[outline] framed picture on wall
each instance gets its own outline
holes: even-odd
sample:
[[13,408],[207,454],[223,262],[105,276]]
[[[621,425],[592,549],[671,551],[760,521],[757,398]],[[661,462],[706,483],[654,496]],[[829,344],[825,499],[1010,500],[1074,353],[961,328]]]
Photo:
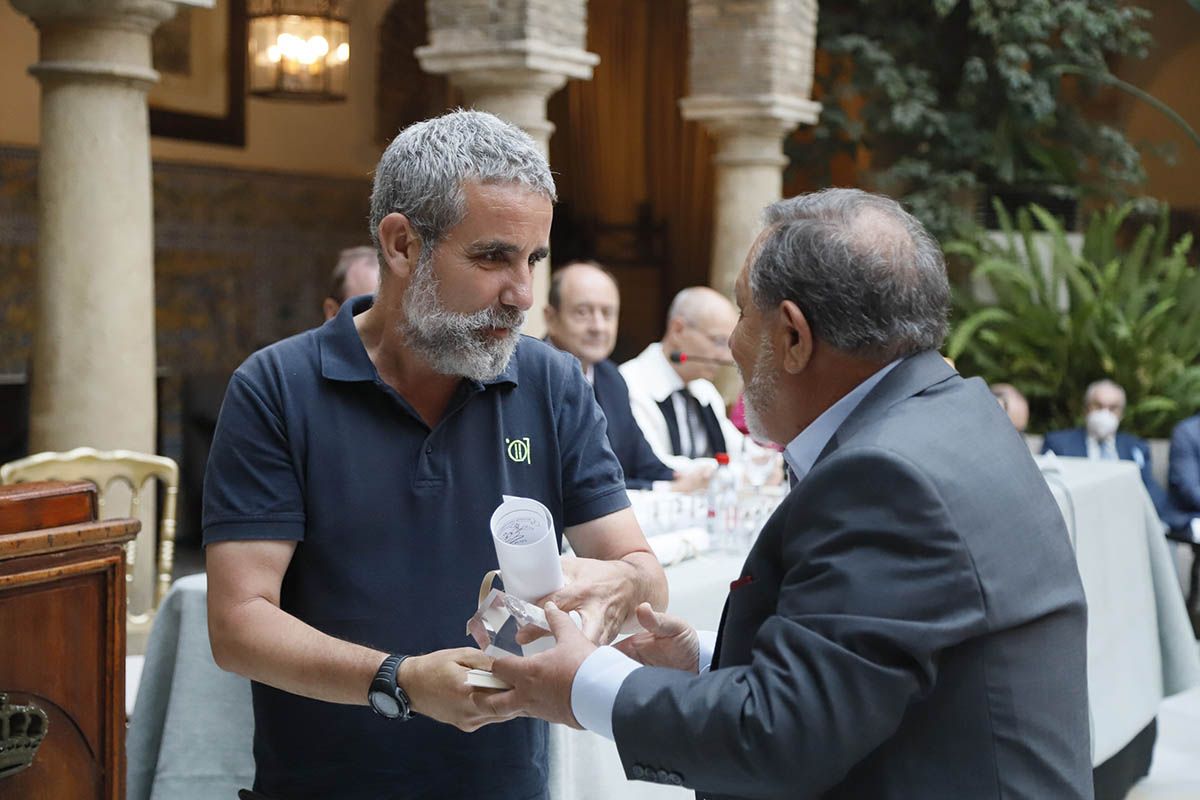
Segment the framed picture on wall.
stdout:
[[239,146],[245,143],[246,0],[217,0],[211,8],[180,5],[175,17],[159,27],[152,37],[153,65],[160,75],[160,82],[149,91],[151,135]]

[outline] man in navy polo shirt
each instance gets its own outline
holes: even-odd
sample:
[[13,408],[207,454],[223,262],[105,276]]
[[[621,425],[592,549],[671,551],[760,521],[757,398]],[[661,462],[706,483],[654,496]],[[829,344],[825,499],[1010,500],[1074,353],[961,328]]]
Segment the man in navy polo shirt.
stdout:
[[560,607],[580,610],[586,635],[607,642],[641,601],[665,607],[666,581],[629,508],[619,465],[605,441],[605,422],[573,358],[517,332],[531,303],[531,271],[546,254],[555,188],[545,159],[524,132],[488,114],[460,111],[410,126],[389,145],[376,171],[370,225],[382,266],[378,295],[353,298],[325,325],[255,353],[236,371],[225,397],[206,474],[204,524],[208,571],[210,639],[217,663],[254,681],[256,790],[275,798],[545,797],[547,727],[527,718],[475,730],[502,719],[479,709],[466,682],[466,670],[491,664],[463,635],[482,575],[497,565],[487,520],[506,493],[544,502],[579,557],[563,562],[569,584],[550,598]]

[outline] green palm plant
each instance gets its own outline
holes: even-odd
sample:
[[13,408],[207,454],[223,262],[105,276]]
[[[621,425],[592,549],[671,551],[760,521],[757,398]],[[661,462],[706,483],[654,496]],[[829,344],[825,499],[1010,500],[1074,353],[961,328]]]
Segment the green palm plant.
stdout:
[[[977,374],[989,381],[1013,382],[1030,400],[1032,429],[1045,430],[1076,425],[1082,414],[1082,395],[1088,383],[1106,376],[1125,387],[1129,402],[1122,426],[1147,436],[1167,436],[1173,423],[1200,408],[1200,273],[1187,263],[1192,234],[1168,243],[1167,208],[1128,241],[1120,230],[1133,209],[1131,203],[1092,214],[1078,254],[1072,250],[1061,223],[1038,205],[1018,210],[1015,221],[997,201],[1002,236],[984,234],[947,244],[946,251],[965,260],[972,268],[972,286],[955,290],[954,322],[946,351],[965,374]],[[981,299],[980,285],[988,287],[995,301]],[[1038,246],[1037,238],[1048,239],[1049,245]]]

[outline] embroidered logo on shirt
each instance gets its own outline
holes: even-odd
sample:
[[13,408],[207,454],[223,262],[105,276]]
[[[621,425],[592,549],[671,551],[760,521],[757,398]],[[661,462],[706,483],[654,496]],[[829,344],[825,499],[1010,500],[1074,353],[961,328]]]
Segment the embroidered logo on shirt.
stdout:
[[507,455],[510,460],[516,463],[520,463],[531,464],[531,449],[529,436],[524,438],[512,439],[506,438],[507,450]]

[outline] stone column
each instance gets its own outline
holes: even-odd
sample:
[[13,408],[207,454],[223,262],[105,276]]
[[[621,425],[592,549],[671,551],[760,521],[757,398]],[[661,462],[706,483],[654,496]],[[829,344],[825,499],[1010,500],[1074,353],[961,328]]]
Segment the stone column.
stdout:
[[36,296],[37,322],[33,355],[30,450],[63,450],[82,445],[155,452],[155,310],[149,137],[146,92],[159,76],[151,67],[150,33],[174,14],[176,3],[163,0],[12,0],[14,6],[33,20],[40,33],[40,61],[29,69],[42,85],[38,185],[38,266]]
[[[516,0],[498,5],[488,0],[426,0],[430,44],[415,51],[424,71],[445,75],[463,93],[465,106],[496,114],[524,129],[547,155],[554,126],[546,117],[546,102],[552,94],[562,88],[569,78],[590,79],[598,57],[584,50],[586,38],[586,0]],[[545,331],[541,312],[548,290],[549,264],[544,264],[536,271],[533,288],[534,304],[524,329],[528,334],[541,337]]]
[[[159,77],[151,66],[150,34],[176,11],[171,0],[11,0],[14,6],[33,20],[39,30],[40,60],[29,69],[42,85],[38,177],[38,260],[30,431],[30,451],[67,450],[77,446],[155,452],[156,410],[155,309],[150,148],[146,91]],[[155,503],[142,508],[143,531],[135,546],[137,565],[129,590],[129,607],[138,612],[149,606],[153,583]],[[112,508],[127,508],[128,492],[116,484],[107,495]],[[212,0],[186,0],[189,5],[212,6]]]
[[821,106],[807,97],[811,91],[817,8],[817,0],[690,0],[689,12],[691,96],[680,101],[684,119],[702,121],[716,140],[714,234],[709,285],[731,297],[736,276],[759,229],[761,209],[782,197],[782,173],[787,164],[782,142],[798,123],[815,123]]

